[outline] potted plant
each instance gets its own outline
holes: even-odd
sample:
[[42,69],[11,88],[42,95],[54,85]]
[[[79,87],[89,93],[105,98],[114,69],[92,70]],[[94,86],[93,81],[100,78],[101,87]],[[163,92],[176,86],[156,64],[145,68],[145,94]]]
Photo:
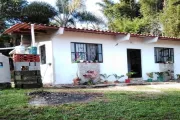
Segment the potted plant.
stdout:
[[104,74],[100,74],[100,77],[102,77],[104,81],[104,84],[108,84],[108,80],[107,80],[111,75]]
[[106,80],[102,83],[107,84],[108,84],[108,80]]
[[76,74],[76,78],[73,79],[73,84],[76,85],[80,85],[80,83],[81,79],[79,77],[77,72]]
[[96,83],[95,82],[94,80],[97,76],[97,72],[93,71],[87,71],[86,74],[82,75],[87,79],[88,79],[87,83],[88,85],[92,85]]
[[180,74],[177,74],[177,80],[180,80]]
[[117,74],[113,74],[113,76],[114,76],[116,80],[115,79],[114,83],[120,83],[119,79],[123,77],[124,77],[124,75],[118,76]]
[[155,72],[155,73],[157,76],[157,80],[163,82],[164,80],[163,76],[164,76],[165,73],[163,72]]
[[126,76],[128,76],[128,79],[125,80],[125,83],[130,83],[131,77],[133,75],[137,73],[135,72],[130,72],[126,73]]
[[149,72],[151,73],[146,73],[149,78],[148,77],[148,82],[152,82],[153,78],[153,72]]

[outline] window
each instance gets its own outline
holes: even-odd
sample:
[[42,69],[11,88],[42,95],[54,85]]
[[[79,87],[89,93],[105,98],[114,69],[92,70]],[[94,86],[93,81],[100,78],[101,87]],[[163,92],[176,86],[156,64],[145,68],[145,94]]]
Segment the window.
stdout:
[[174,63],[174,49],[172,48],[165,48],[155,47],[155,63],[163,63],[170,62]]
[[103,62],[102,48],[102,44],[98,44],[84,43],[78,43],[72,42],[71,45],[71,56],[72,62],[74,62],[78,60],[90,61],[97,62]]
[[43,46],[40,46],[40,54],[41,60],[41,64],[46,64],[46,52],[45,45],[41,45]]

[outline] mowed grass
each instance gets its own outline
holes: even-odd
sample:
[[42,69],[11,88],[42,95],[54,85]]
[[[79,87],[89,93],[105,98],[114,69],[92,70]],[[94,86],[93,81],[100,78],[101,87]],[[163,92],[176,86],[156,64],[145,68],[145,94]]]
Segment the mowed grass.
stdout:
[[[104,97],[98,100],[94,100],[90,102],[81,103],[63,104],[65,105],[35,107],[28,105],[29,98],[26,94],[31,91],[36,91],[34,90],[22,90],[12,89],[8,90],[4,90],[0,91],[0,120],[180,120],[180,91],[171,91],[169,90],[162,93],[156,93],[134,92],[129,92],[125,91],[121,92],[110,92],[108,91],[104,92]],[[88,91],[91,92],[93,91]]]

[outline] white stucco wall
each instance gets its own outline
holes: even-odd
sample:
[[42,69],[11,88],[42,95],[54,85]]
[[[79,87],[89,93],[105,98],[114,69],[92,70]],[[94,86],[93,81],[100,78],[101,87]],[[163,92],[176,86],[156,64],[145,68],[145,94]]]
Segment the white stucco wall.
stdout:
[[[77,64],[71,62],[71,50],[70,43],[73,42],[95,43],[97,43],[102,44],[103,50],[103,63],[100,64],[100,69],[101,73],[112,74],[125,75],[128,71],[127,66],[127,49],[141,49],[142,63],[142,76],[145,81],[147,78],[146,73],[149,72],[159,72],[159,64],[156,64],[154,60],[154,47],[165,47],[174,48],[175,69],[174,70],[175,74],[180,73],[180,61],[179,63],[180,57],[180,42],[174,41],[167,41],[163,40],[159,41],[156,43],[146,44],[148,43],[143,43],[143,39],[139,38],[131,37],[130,41],[126,41],[121,43],[120,42],[118,46],[115,46],[117,42],[114,37],[115,36],[86,33],[70,32],[66,32],[62,35],[58,35],[53,37],[52,42],[53,49],[54,65],[54,76],[55,84],[68,84],[72,83],[73,78],[76,76],[77,66]],[[111,81],[114,78],[110,77]],[[123,81],[125,78],[120,79]]]
[[[52,49],[53,51],[52,46],[52,42],[50,36],[42,35],[44,36],[36,37],[36,41],[38,50],[38,54],[40,54],[40,46],[45,45],[46,53],[46,64],[44,64],[40,63],[41,72],[42,80],[43,84],[53,84],[54,79],[53,76],[53,62]],[[48,64],[50,63],[51,65]]]

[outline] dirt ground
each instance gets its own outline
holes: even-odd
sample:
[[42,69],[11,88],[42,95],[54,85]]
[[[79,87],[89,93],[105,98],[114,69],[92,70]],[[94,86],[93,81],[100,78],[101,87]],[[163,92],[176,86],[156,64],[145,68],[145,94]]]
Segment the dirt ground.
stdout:
[[75,92],[52,92],[46,91],[42,90],[44,91],[36,91],[28,93],[28,94],[30,97],[30,99],[29,104],[32,105],[40,106],[45,105],[54,105],[70,103],[75,102],[84,102],[93,100],[95,98],[104,96],[102,95],[104,94],[96,93],[91,93]]
[[163,94],[167,91],[174,91],[172,90],[180,91],[180,83],[172,83],[168,84],[153,85],[129,86],[119,86],[103,88],[81,89],[49,89],[48,92],[44,88],[42,91],[38,91],[32,92],[28,94],[31,98],[29,102],[29,104],[38,106],[45,105],[53,105],[70,103],[75,102],[87,102],[92,100],[98,97],[103,97],[103,92],[113,92],[124,91],[142,92],[146,92],[150,94],[158,93]]

